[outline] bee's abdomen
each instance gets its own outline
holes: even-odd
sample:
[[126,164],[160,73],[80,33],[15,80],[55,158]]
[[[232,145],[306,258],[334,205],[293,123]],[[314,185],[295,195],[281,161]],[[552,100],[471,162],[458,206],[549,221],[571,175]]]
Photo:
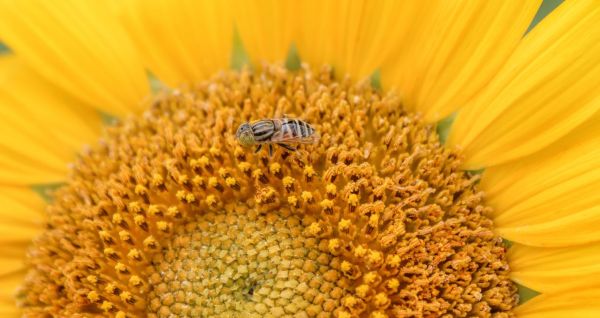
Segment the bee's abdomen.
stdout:
[[275,125],[272,120],[260,120],[252,125],[252,129],[255,141],[260,142],[264,142],[270,140],[271,136],[274,134],[275,130]]
[[289,136],[293,138],[302,138],[311,136],[315,132],[314,128],[307,123],[301,120],[295,119],[283,119],[282,130],[284,136]]

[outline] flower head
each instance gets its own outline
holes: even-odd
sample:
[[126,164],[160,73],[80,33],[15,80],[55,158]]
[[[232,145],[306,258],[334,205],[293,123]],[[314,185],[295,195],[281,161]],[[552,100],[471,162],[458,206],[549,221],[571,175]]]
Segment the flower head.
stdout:
[[[1,290],[19,290],[6,309],[15,312],[14,301],[26,316],[203,317],[402,317],[441,316],[520,317],[571,312],[594,315],[600,309],[585,299],[597,295],[597,245],[598,125],[598,97],[600,14],[594,0],[565,3],[522,39],[540,2],[335,2],[131,2],[109,6],[92,2],[4,3],[0,9],[0,29],[15,30],[1,35],[13,52],[2,58],[4,87],[0,93],[0,106],[6,116],[2,178],[4,209],[24,212],[0,214],[12,227],[3,254],[8,269]],[[284,136],[316,135],[310,143],[260,136],[250,124],[260,119],[273,120],[266,132],[281,130]],[[520,306],[517,282],[542,294]],[[99,112],[122,117],[98,136]],[[164,83],[152,94],[146,84],[144,67]],[[31,186],[52,202],[46,205],[29,190]],[[281,128],[282,118],[291,118],[292,128]],[[267,146],[260,152],[246,147],[258,144]],[[45,217],[31,216],[45,205]],[[45,223],[39,232],[31,219]],[[38,108],[40,101],[53,107]]]

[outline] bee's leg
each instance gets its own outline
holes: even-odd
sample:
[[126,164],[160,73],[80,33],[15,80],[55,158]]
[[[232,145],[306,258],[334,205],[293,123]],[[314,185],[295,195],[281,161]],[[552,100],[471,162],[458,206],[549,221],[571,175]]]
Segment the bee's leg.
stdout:
[[272,144],[270,144],[268,145],[269,149],[269,156],[271,157],[273,153],[273,148]]
[[297,150],[297,149],[286,144],[280,143],[276,144],[279,145],[279,146],[284,148],[289,151],[293,152]]
[[262,146],[262,144],[259,144],[255,150],[255,153],[257,153],[261,150]]

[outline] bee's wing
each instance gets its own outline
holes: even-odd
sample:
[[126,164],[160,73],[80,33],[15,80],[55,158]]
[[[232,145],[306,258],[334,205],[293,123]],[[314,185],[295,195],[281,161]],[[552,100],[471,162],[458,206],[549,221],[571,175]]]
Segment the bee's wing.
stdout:
[[320,136],[318,132],[315,131],[312,135],[304,137],[288,136],[281,136],[283,137],[276,139],[278,140],[273,139],[273,142],[282,143],[289,143],[310,144],[316,144],[320,140]]

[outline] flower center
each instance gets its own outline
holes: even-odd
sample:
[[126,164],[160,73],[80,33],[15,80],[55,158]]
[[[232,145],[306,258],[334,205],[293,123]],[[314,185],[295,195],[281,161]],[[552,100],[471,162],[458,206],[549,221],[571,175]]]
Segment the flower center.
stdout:
[[[503,243],[492,231],[477,183],[479,177],[460,170],[458,155],[440,145],[434,127],[421,123],[419,116],[405,111],[396,95],[377,92],[368,85],[334,80],[330,69],[290,72],[280,67],[268,66],[257,72],[223,72],[206,82],[159,95],[144,114],[110,128],[98,146],[80,156],[66,186],[58,190],[49,214],[47,229],[34,243],[29,255],[30,270],[19,300],[27,314],[67,316],[84,313],[121,317],[223,316],[366,317],[479,316],[508,317],[517,301],[516,288],[510,281]],[[241,123],[262,119],[280,119],[286,116],[308,122],[322,137],[317,144],[293,144],[299,148],[292,152],[282,139],[267,140],[275,145],[274,155],[240,146],[235,131]]]
[[288,213],[271,213],[263,215],[243,204],[230,207],[221,212],[200,215],[174,233],[170,252],[163,254],[157,254],[154,260],[156,272],[161,274],[151,278],[154,289],[149,295],[149,311],[160,317],[263,317],[267,312],[277,317],[287,314],[303,314],[311,317],[321,313],[332,313],[340,304],[344,286],[339,282],[340,272],[331,267],[339,267],[339,258],[318,250],[319,240],[307,237],[303,233],[304,226],[299,218]]

